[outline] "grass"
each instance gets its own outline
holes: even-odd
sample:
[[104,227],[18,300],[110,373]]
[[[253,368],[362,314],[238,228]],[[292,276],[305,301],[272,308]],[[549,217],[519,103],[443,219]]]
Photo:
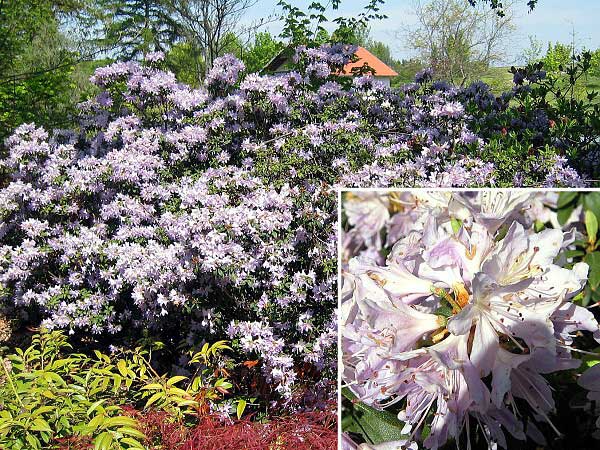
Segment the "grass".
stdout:
[[512,79],[513,81],[513,75],[509,71],[509,67],[491,67],[481,76],[481,80],[490,86],[495,94],[500,94],[507,91],[511,90],[513,86]]

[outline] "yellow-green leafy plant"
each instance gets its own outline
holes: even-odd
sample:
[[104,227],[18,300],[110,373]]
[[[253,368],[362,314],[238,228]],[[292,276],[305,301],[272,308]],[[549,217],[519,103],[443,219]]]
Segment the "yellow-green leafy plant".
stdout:
[[[211,413],[211,406],[223,399],[224,395],[230,394],[229,390],[233,386],[229,379],[229,373],[223,365],[222,353],[226,350],[231,350],[226,341],[217,341],[211,345],[206,342],[198,352],[190,352],[190,359],[188,364],[194,372],[190,377],[179,375],[170,377],[164,376],[157,377],[153,382],[146,384],[142,389],[146,398],[145,408],[153,406],[166,411],[176,418],[181,419],[187,415],[200,416]],[[247,403],[245,400],[237,400],[237,416],[241,416]]]
[[126,394],[134,382],[143,382],[147,375],[143,356],[137,355],[116,360],[112,357],[97,351],[94,358],[78,353],[70,353],[71,346],[62,332],[41,332],[33,337],[31,345],[24,350],[18,348],[14,353],[0,358],[0,448],[4,450],[31,450],[55,448],[58,440],[74,437],[90,438],[95,450],[145,449],[142,443],[145,437],[139,429],[136,420],[123,414],[120,405],[126,402]]

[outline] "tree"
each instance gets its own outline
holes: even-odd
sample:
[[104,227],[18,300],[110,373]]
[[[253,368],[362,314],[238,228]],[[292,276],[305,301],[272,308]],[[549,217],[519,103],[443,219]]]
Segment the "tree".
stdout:
[[390,47],[386,44],[380,41],[370,41],[366,48],[374,55],[389,66],[392,66],[396,64],[396,60],[392,56]]
[[251,73],[259,71],[266,66],[269,61],[280,53],[284,48],[284,44],[277,40],[268,32],[261,32],[256,34],[254,41],[251,45],[246,48],[242,55],[242,58],[246,66],[247,71]]
[[201,55],[197,48],[187,41],[183,41],[173,45],[165,55],[165,63],[168,69],[176,75],[178,81],[188,84],[194,87],[198,87],[202,75],[205,71],[205,65]]
[[560,67],[565,68],[571,63],[573,55],[575,51],[574,45],[568,45],[557,42],[553,45],[549,42],[546,54],[543,58],[544,68],[550,71],[557,71],[561,70]]
[[0,45],[0,147],[5,137],[17,126],[25,122],[35,121],[47,127],[62,127],[69,124],[69,115],[75,103],[75,91],[70,75],[78,55],[70,49],[71,43],[60,30],[61,21],[69,19],[73,13],[84,7],[83,2],[78,0],[41,0],[34,2],[22,0],[0,0]]
[[136,58],[150,51],[166,51],[175,43],[181,39],[181,32],[179,24],[171,15],[165,0],[102,0],[99,7],[99,20],[102,25],[102,34],[98,43],[105,48],[114,48],[118,57],[127,60]]
[[207,71],[211,68],[214,60],[223,53],[224,49],[232,43],[231,36],[244,33],[239,26],[240,19],[245,11],[256,4],[258,0],[166,0],[173,20],[180,24],[182,35],[193,48],[201,54]]
[[600,49],[596,49],[596,50],[592,52],[591,65],[591,74],[597,77],[600,77]]
[[[499,16],[505,15],[504,8],[503,0],[467,0],[471,6],[475,6],[478,4],[485,4],[489,5],[491,9],[496,11]],[[532,11],[540,0],[527,0],[527,4]]]
[[392,66],[398,63],[393,57],[390,47],[385,43],[374,39],[371,35],[371,30],[368,24],[353,30],[347,35],[348,39],[346,42],[364,47],[381,60],[388,65]]
[[33,42],[37,37],[51,29],[58,33],[61,18],[69,16],[85,6],[83,0],[38,0],[34,2],[27,0],[0,0],[0,41],[0,77],[5,75],[19,63],[19,57]]
[[543,43],[535,38],[534,36],[529,36],[530,44],[528,48],[524,49],[521,58],[526,65],[533,64],[539,61],[542,57],[543,47]]
[[501,17],[488,8],[478,7],[472,8],[468,0],[430,0],[425,3],[417,1],[414,11],[418,21],[417,25],[406,32],[406,39],[410,47],[418,52],[422,61],[433,69],[437,76],[462,85],[468,80],[484,71],[492,64],[502,61],[506,42],[514,29],[511,11],[505,4]]

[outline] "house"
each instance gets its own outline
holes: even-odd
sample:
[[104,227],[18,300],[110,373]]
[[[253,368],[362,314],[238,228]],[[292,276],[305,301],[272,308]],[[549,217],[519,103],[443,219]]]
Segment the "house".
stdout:
[[[355,76],[351,70],[363,67],[366,63],[374,72],[373,77],[378,80],[389,86],[392,78],[396,77],[398,74],[390,67],[366,49],[359,46],[355,54],[357,60],[346,64],[341,72],[335,74],[339,76]],[[276,75],[291,72],[291,56],[289,51],[283,51],[271,60],[263,70]]]

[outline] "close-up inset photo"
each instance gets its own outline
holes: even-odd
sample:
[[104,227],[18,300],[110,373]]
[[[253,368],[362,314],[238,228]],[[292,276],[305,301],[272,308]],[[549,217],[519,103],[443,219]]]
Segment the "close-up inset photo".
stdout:
[[388,190],[356,190],[341,192],[341,258],[342,424],[342,449],[358,449],[593,449],[599,445],[600,408],[600,337],[598,301],[600,297],[599,192],[507,190],[464,191]]

